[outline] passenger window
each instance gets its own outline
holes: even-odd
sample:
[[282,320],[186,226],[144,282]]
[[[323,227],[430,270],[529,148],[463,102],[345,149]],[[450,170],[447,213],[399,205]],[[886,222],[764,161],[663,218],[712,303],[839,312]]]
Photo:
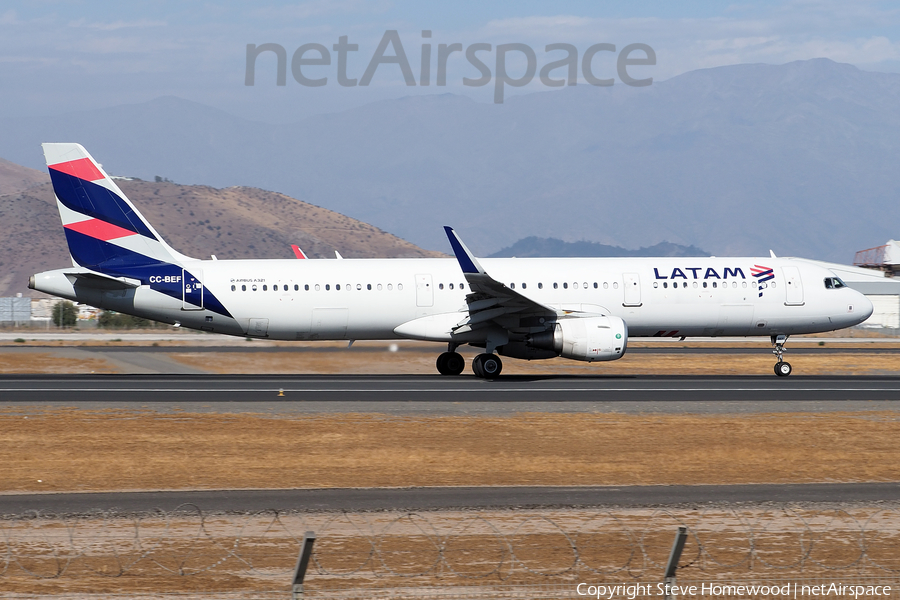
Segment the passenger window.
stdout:
[[252,286],[252,291],[257,291],[257,286],[258,285],[254,284]]
[[389,283],[388,285],[387,283],[387,289],[388,291],[392,291],[393,289],[393,285]]
[[[698,284],[695,280],[695,282],[693,282],[693,286],[695,289],[698,288]],[[686,286],[686,281],[685,284]]]
[[659,283],[658,282],[654,282],[653,285],[654,288],[658,288],[659,287]]
[[330,284],[326,284],[325,286],[325,290],[328,291],[330,291]]
[[315,284],[314,288],[316,292],[317,291],[320,291],[320,284]]
[[397,287],[398,291],[402,291],[403,289],[403,287],[402,282],[400,285],[399,283]]
[[362,289],[362,288],[361,284],[357,284],[356,287],[356,288],[358,291]]
[[613,283],[613,288],[616,289],[618,289],[618,283],[616,282]]
[[[663,282],[663,288],[666,289],[668,287],[667,282]],[[674,286],[674,283],[673,284]]]
[[703,288],[707,288],[708,286],[708,284],[705,280],[703,283]]
[[523,282],[521,285],[522,289],[526,289],[527,288],[526,283]]
[[539,282],[538,285],[538,289],[542,289],[543,287],[543,286],[542,282]]
[[367,290],[372,290],[372,286],[371,284],[367,284]]
[[342,285],[338,284],[337,283],[335,287],[336,291],[340,291],[341,287],[341,286]]
[[678,282],[672,282],[673,284],[673,288],[677,288],[678,286]]
[[235,285],[231,285],[231,291],[236,291],[236,287]]
[[558,285],[555,281],[553,284],[553,289],[558,289]]
[[382,290],[382,284],[378,283],[380,284],[377,284],[377,290],[380,291]]
[[296,284],[294,286],[294,291],[299,291],[299,286],[300,285]]
[[307,291],[309,291],[310,287],[309,289],[309,284],[305,284],[304,286],[304,290]]
[[262,287],[262,291],[267,291],[267,285],[264,284]]
[[717,282],[713,281],[715,282],[712,282],[712,286],[713,288],[717,288]]
[[573,289],[578,289],[578,284],[579,283],[575,282],[573,284]]
[[510,283],[510,289],[515,289],[515,283]]
[[746,281],[742,282],[742,288],[747,288],[747,282]]
[[440,283],[438,287],[439,287],[439,290],[443,290],[444,288],[444,284],[442,283]]
[[452,283],[449,284],[449,289],[452,290],[454,289],[454,284]]
[[593,288],[596,289],[598,289],[598,283],[596,282],[593,283]]
[[246,285],[242,285],[242,287],[241,285],[242,291],[246,291],[247,290]]
[[459,289],[462,290],[464,289],[464,284],[462,283],[459,284]]
[[588,289],[588,283],[586,282],[583,283],[583,288],[586,289]]

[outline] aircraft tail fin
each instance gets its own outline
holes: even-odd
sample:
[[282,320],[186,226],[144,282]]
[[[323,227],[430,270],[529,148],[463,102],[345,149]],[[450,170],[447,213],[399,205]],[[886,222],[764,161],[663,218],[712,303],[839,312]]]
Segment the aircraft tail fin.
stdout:
[[79,143],[43,143],[43,147],[70,253],[75,265],[113,276],[135,276],[145,269],[166,265],[180,265],[186,260],[193,260],[170,248],[102,168]]

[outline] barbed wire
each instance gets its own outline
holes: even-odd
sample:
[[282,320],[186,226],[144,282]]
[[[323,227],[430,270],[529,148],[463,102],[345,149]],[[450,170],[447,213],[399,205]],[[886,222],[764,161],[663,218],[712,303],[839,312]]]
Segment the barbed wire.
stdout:
[[900,578],[900,510],[895,505],[852,513],[843,509],[813,510],[785,505],[754,509],[712,507],[701,510],[626,510],[596,509],[479,513],[458,512],[313,514],[274,510],[242,514],[206,512],[191,503],[173,509],[132,516],[104,510],[73,517],[35,511],[0,518],[0,577],[52,579],[75,573],[103,577],[130,575],[197,576],[223,571],[271,580],[290,574],[305,531],[312,529],[317,533],[310,574],[320,579],[411,580],[427,577],[464,581],[560,581],[587,574],[633,580],[658,575],[663,571],[677,526],[686,526],[689,537],[679,565],[679,576],[733,576],[762,574],[816,576],[834,573]]

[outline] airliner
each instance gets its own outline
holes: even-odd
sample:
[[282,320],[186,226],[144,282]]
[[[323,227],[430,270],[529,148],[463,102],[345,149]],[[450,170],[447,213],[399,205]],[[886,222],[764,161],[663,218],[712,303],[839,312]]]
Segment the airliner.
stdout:
[[169,246],[88,152],[78,143],[42,144],[73,266],[32,275],[29,288],[81,303],[201,331],[272,340],[424,340],[448,344],[436,360],[438,373],[457,376],[465,370],[465,360],[456,350],[463,344],[484,350],[472,360],[472,372],[489,380],[501,374],[501,357],[530,360],[558,357],[588,362],[617,360],[625,354],[629,337],[671,337],[766,336],[774,346],[776,375],[789,376],[793,367],[782,358],[789,335],[825,332],[860,324],[872,314],[873,304],[828,269],[799,258],[753,258],[476,258],[452,227],[444,228],[455,258],[307,260],[201,260],[185,256]]

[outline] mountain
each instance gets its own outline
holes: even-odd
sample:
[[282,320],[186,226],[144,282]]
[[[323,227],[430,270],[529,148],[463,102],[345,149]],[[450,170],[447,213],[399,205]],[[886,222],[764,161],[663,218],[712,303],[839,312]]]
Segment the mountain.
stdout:
[[16,193],[49,181],[49,175],[44,171],[27,168],[0,158],[0,196]]
[[630,250],[616,246],[611,246],[588,241],[567,242],[554,238],[542,238],[531,236],[520,240],[510,246],[490,255],[489,258],[512,257],[668,257],[698,257],[711,256],[706,252],[693,246],[687,247],[667,242],[662,242],[650,247],[643,247],[636,250]]
[[[121,181],[117,184],[172,247],[190,256],[207,259],[211,253],[222,259],[259,258],[295,258],[289,245],[297,244],[312,258],[334,258],[336,249],[346,258],[373,257],[427,257],[441,254],[424,250],[370,225],[323,208],[299,201],[279,193],[244,187],[218,189],[206,186],[192,186],[163,182]],[[71,266],[51,184],[45,183],[18,193],[0,196],[0,221],[4,225],[0,232],[0,296],[38,295],[27,288],[28,277],[37,272]]]
[[717,255],[795,255],[849,263],[855,251],[898,236],[897,200],[900,195],[900,74],[873,73],[823,59],[776,65],[739,65],[694,71],[642,88],[577,86],[513,97],[501,105],[483,104],[452,94],[410,97],[378,102],[344,112],[299,119],[295,124],[275,125],[243,120],[212,108],[168,96],[144,103],[41,118],[0,119],[0,155],[27,166],[42,169],[40,141],[81,141],[113,173],[151,179],[157,175],[188,184],[259,186],[363,220],[429,249],[447,251],[441,225],[453,225],[476,253],[486,255],[527,236],[553,237],[567,241],[587,240],[631,249],[663,242],[704,248]]

